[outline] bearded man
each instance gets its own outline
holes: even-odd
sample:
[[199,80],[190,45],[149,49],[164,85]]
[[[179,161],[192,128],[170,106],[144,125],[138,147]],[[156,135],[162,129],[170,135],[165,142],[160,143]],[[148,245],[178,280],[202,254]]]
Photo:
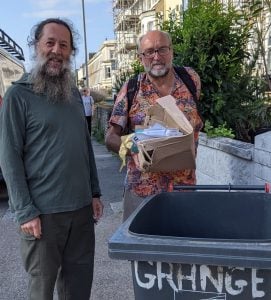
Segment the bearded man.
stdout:
[[74,30],[70,22],[59,19],[47,19],[34,26],[29,43],[34,49],[34,65],[32,70],[11,86],[5,95],[0,114],[0,163],[8,189],[9,203],[19,225],[21,238],[21,251],[24,267],[30,277],[28,299],[35,300],[52,300],[56,281],[59,299],[78,299],[89,300],[93,275],[94,247],[95,247],[94,224],[102,216],[103,205],[100,199],[101,195],[93,151],[79,91],[74,85],[71,72],[71,59],[76,51]]
[[[155,104],[157,99],[169,95],[174,97],[179,108],[186,116],[193,127],[194,131],[195,150],[197,147],[199,132],[202,127],[202,122],[197,110],[193,96],[173,67],[173,51],[171,37],[167,32],[156,30],[152,30],[138,38],[138,56],[140,61],[144,67],[145,72],[139,74],[137,82],[138,89],[135,95],[130,109],[128,109],[128,82],[125,83],[118,94],[109,123],[110,126],[107,132],[106,143],[108,149],[118,153],[121,145],[121,135],[125,134],[127,127],[132,130],[138,125],[143,125],[148,111],[149,107]],[[176,185],[191,185],[196,183],[195,170],[180,170],[169,172],[142,172],[138,170],[134,161],[129,157],[127,165],[127,176],[125,182],[123,202],[124,209],[123,216],[123,220],[126,220],[136,207],[145,199],[151,198],[154,195],[166,191],[170,182]],[[195,85],[198,99],[200,94],[201,84],[198,74],[191,67],[186,67],[186,70],[189,74]]]

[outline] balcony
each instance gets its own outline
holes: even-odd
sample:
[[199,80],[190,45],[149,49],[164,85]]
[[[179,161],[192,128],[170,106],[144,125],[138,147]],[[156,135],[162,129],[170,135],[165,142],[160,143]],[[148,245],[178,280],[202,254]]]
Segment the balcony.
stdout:
[[16,58],[20,60],[25,60],[22,48],[12,39],[1,29],[0,30],[0,47],[7,51],[9,53]]
[[116,33],[118,34],[116,35],[118,43],[117,44],[117,51],[127,50],[131,50],[136,49],[137,41],[137,35],[135,31],[131,32],[120,32],[122,31]]

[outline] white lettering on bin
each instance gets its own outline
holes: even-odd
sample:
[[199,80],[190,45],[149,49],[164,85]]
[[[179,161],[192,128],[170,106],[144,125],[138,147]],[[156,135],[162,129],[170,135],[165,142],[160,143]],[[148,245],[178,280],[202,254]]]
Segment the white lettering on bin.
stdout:
[[191,287],[194,292],[196,289],[196,265],[192,264],[194,265],[191,265],[191,275],[184,275],[182,271],[182,267],[180,264],[180,266],[177,273],[178,287],[179,290],[183,290],[183,281],[186,280],[191,281],[192,286]]
[[[198,291],[207,292],[207,278],[218,293],[222,293],[223,289],[230,295],[234,296],[242,294],[244,290],[249,284],[242,276],[242,272],[246,272],[244,268],[234,267],[224,267],[220,266],[212,268],[206,265],[200,265],[198,269],[195,264],[185,266],[190,266],[190,270],[189,274],[184,274],[180,263],[176,271],[176,265],[174,270],[174,264],[161,262],[148,262],[149,265],[153,267],[153,273],[145,273],[139,272],[138,262],[134,260],[134,269],[136,282],[139,287],[146,289],[154,288],[157,280],[157,288],[162,291],[165,280],[175,292],[182,291],[184,282],[191,281],[191,291]],[[251,273],[251,290],[252,299],[258,298],[257,299],[265,297],[265,292],[258,289],[258,285],[264,282],[264,278],[257,277],[257,269],[249,269]],[[196,275],[199,269],[200,286],[197,286]],[[140,276],[146,280],[146,282],[141,280]]]
[[[233,282],[232,277],[233,276],[229,274],[229,272],[226,272],[225,279],[225,288],[227,292],[231,295],[238,295],[242,293],[244,289],[244,287],[248,285],[247,281],[243,280],[237,280]],[[231,268],[230,271],[231,274],[236,270],[239,270],[244,271],[244,268]],[[233,285],[237,287],[237,289],[235,289],[234,290]]]
[[[135,277],[138,285],[143,288],[147,289],[151,289],[154,285],[155,284],[156,276],[151,274],[145,274],[144,277],[149,280],[145,283],[140,280],[138,273],[138,263],[136,260],[134,263],[135,273]],[[153,265],[152,261],[151,263],[150,261],[149,264]]]
[[252,269],[252,297],[255,298],[260,298],[265,296],[265,292],[263,291],[261,291],[257,290],[257,287],[258,283],[263,283],[263,278],[258,278],[257,275],[257,271],[256,269]]
[[223,267],[217,267],[217,279],[213,276],[211,271],[209,267],[205,265],[201,265],[200,268],[200,276],[201,286],[201,290],[204,291],[206,290],[207,282],[207,278],[209,279],[217,291],[217,292],[221,293],[223,288]]

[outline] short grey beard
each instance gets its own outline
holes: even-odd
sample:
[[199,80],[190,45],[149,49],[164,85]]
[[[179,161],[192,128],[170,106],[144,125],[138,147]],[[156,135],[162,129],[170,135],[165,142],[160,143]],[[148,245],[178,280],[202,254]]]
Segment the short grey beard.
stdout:
[[64,62],[62,69],[58,73],[60,74],[51,74],[54,72],[50,72],[47,67],[47,61],[44,57],[36,56],[36,63],[30,73],[30,80],[33,85],[33,89],[35,93],[40,94],[45,94],[49,102],[56,103],[65,103],[71,102],[72,98],[72,88],[74,84],[72,76],[70,62]]
[[154,72],[150,70],[149,72],[148,72],[151,77],[156,78],[160,78],[164,77],[169,73],[169,69],[165,69],[167,70],[162,70],[156,71]]
[[167,65],[165,65],[165,69],[161,70],[158,70],[152,71],[152,67],[151,66],[149,67],[144,66],[145,72],[149,74],[151,77],[156,78],[160,78],[164,77],[169,73],[170,69],[171,68]]

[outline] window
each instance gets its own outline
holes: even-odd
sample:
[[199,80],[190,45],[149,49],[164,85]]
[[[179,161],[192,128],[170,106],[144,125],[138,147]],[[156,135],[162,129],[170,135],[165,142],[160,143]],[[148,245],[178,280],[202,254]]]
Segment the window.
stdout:
[[268,43],[268,52],[267,59],[268,69],[268,73],[271,74],[271,31],[269,32]]
[[182,0],[182,3],[183,11],[187,10],[188,6],[188,0]]
[[105,69],[105,76],[106,80],[107,78],[111,78],[111,67],[110,66],[106,66]]
[[112,61],[111,66],[111,70],[116,70],[116,61]]
[[267,65],[268,73],[271,74],[271,48],[268,49],[267,60]]
[[152,21],[150,22],[148,22],[147,27],[148,32],[149,31],[154,29],[154,22]]
[[110,59],[114,59],[114,58],[115,54],[114,56],[115,52],[114,50],[110,50]]

